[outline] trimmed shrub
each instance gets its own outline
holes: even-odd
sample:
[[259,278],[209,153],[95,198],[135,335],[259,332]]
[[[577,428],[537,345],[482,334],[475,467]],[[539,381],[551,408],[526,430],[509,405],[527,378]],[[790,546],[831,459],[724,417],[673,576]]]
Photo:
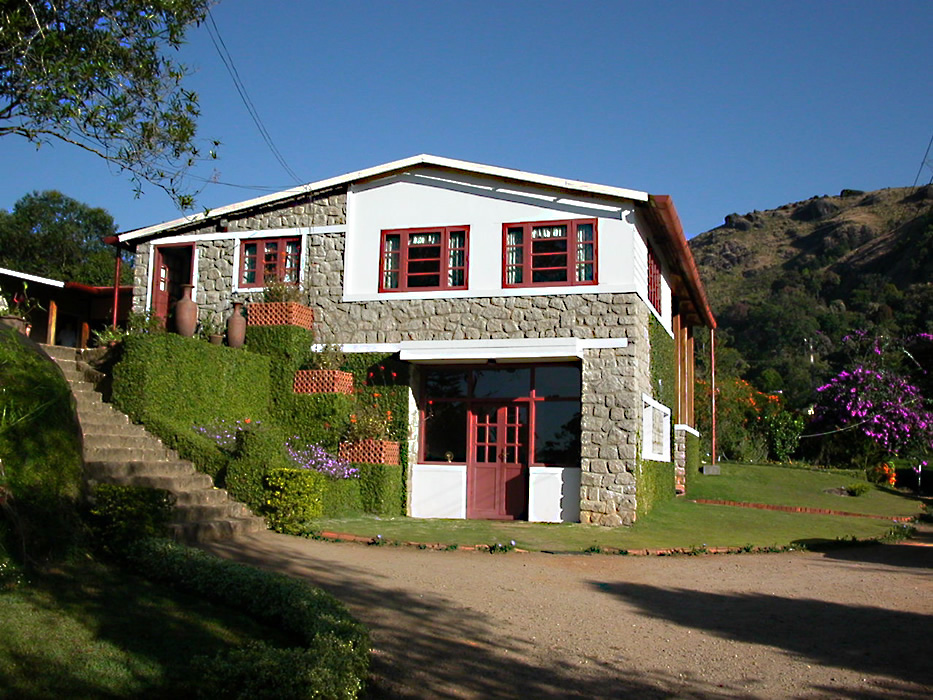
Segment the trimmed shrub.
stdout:
[[82,488],[82,463],[80,430],[74,412],[70,390],[60,371],[41,351],[36,344],[21,334],[0,324],[0,468],[0,552],[5,550],[23,564],[42,566],[54,560],[68,556],[71,551],[82,544],[83,530],[77,507]]
[[648,514],[653,507],[661,501],[672,500],[675,496],[675,470],[673,462],[658,462],[640,459],[637,466],[638,472],[636,477],[637,491],[636,516],[640,517]]
[[264,481],[264,477],[273,470],[287,468],[288,462],[285,451],[285,439],[280,430],[265,425],[253,430],[242,430],[237,433],[235,455],[228,465],[224,485],[232,497],[247,504],[254,512],[259,512],[264,508],[266,499]]
[[217,346],[192,338],[186,338],[173,334],[132,335],[127,338],[122,360],[114,367],[113,403],[135,420],[147,424],[160,419],[188,425],[203,424],[217,419],[234,420],[248,418],[262,420],[269,416],[271,401],[268,358],[222,346]]
[[845,486],[845,490],[849,496],[858,497],[864,495],[873,489],[870,484],[863,482],[854,482]]
[[175,502],[175,496],[166,490],[145,487],[108,484],[98,484],[91,497],[91,506],[88,512],[88,522],[99,547],[105,551],[112,553],[125,549],[130,543],[143,538],[164,536]]
[[402,487],[402,467],[398,465],[368,464],[357,464],[360,471],[359,485],[361,509],[365,512],[379,515],[394,516],[403,514],[404,501]]
[[701,463],[700,454],[700,445],[701,441],[699,437],[689,432],[685,436],[685,445],[686,449],[685,464],[685,468],[688,492],[691,477],[699,475]]
[[229,561],[165,540],[150,539],[137,541],[125,552],[129,563],[144,576],[196,594],[216,603],[242,611],[272,626],[293,634],[302,643],[302,648],[279,649],[264,645],[254,645],[198,662],[205,679],[203,694],[208,697],[260,698],[355,698],[362,688],[369,664],[369,638],[365,627],[353,618],[341,603],[325,592],[296,579]]
[[326,476],[314,470],[288,468],[271,470],[265,477],[266,500],[263,508],[270,526],[277,531],[289,534],[300,534],[306,530],[305,523],[323,515],[324,509],[323,505],[326,481],[332,481]]

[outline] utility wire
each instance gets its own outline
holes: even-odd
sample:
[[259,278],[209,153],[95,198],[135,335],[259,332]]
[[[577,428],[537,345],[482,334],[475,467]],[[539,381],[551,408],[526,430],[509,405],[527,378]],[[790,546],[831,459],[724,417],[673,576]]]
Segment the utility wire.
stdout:
[[232,58],[225,44],[209,8],[207,14],[208,20],[205,24],[212,41],[233,82],[240,97],[264,141],[275,158],[291,178],[298,184],[303,184],[303,182],[285,160],[283,156],[274,143],[249,96],[245,86],[241,80]]
[[[922,160],[912,187],[916,187],[922,173],[924,166],[931,167],[931,170],[933,170],[928,159],[930,152],[932,146],[933,148],[933,134],[931,137]],[[933,175],[931,175],[931,181],[927,184],[933,183]]]

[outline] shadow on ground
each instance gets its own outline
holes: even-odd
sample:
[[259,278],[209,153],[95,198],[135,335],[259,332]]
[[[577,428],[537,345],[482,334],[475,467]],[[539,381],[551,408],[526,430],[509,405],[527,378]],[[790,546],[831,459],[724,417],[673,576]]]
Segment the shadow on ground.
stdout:
[[[727,639],[779,648],[810,663],[884,676],[909,683],[933,686],[933,638],[929,633],[933,626],[933,616],[872,607],[844,605],[825,601],[791,598],[760,594],[722,594],[678,588],[664,588],[641,584],[591,581],[592,586],[638,607],[647,614],[690,628],[707,631]],[[856,548],[839,551],[855,553]]]
[[[262,548],[260,540],[241,540],[235,543],[213,543],[204,547],[221,556],[306,579],[337,596],[370,628],[374,645],[371,682],[365,697],[372,699],[443,697],[520,698],[604,698],[615,697],[662,698],[726,698],[742,694],[741,689],[718,687],[701,679],[649,674],[635,674],[596,660],[580,657],[569,662],[559,654],[549,654],[548,647],[502,634],[498,622],[428,591],[421,595],[398,590],[391,585],[382,585],[371,571],[315,559],[298,548],[274,551]],[[626,660],[626,670],[638,663]]]

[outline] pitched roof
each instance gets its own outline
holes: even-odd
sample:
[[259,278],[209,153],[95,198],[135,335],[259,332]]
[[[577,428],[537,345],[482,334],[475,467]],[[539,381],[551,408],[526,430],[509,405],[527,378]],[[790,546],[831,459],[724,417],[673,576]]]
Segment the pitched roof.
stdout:
[[568,179],[425,154],[415,156],[334,177],[154,225],[125,232],[118,235],[113,242],[126,243],[163,234],[167,232],[238,212],[285,201],[297,197],[422,166],[429,166],[504,179],[513,182],[539,185],[577,193],[629,200],[645,213],[650,226],[652,239],[663,250],[675,283],[675,291],[694,311],[693,320],[713,328],[717,326],[706,298],[705,292],[673,202],[668,195],[650,195],[646,192]]
[[311,193],[424,165],[501,178],[513,181],[542,185],[576,192],[614,197],[643,202],[648,200],[647,193],[634,190],[567,179],[425,154],[415,156],[288,189],[272,194],[240,202],[158,224],[121,233],[117,237],[119,242],[127,242],[151,236],[176,228],[227,215],[231,213],[266,205]]

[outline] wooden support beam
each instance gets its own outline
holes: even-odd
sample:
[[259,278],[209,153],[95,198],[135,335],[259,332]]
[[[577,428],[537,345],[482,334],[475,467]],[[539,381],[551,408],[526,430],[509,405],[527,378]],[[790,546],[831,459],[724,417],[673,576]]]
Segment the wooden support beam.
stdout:
[[49,301],[47,324],[46,344],[51,345],[55,345],[56,337],[57,315],[57,302],[53,299]]

